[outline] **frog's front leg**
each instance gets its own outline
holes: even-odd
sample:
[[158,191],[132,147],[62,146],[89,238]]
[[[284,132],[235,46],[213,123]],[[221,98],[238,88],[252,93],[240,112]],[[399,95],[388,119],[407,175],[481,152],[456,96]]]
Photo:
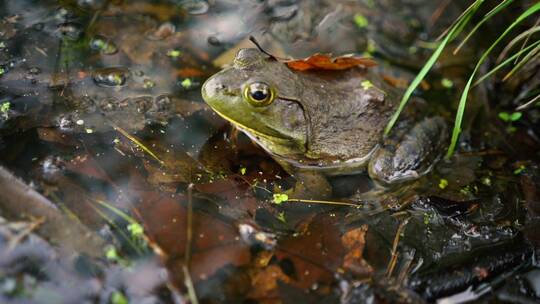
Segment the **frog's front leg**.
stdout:
[[285,192],[289,198],[294,199],[299,199],[322,200],[330,198],[332,194],[332,188],[326,177],[322,173],[311,171],[298,171],[293,174],[296,180],[295,185],[290,189]]
[[405,132],[396,132],[397,134],[386,139],[379,150],[375,152],[368,166],[368,171],[371,178],[380,183],[387,185],[416,179],[430,171],[434,164],[440,157],[447,143],[448,135],[447,125],[441,117],[433,117],[425,119],[418,123],[411,129]]

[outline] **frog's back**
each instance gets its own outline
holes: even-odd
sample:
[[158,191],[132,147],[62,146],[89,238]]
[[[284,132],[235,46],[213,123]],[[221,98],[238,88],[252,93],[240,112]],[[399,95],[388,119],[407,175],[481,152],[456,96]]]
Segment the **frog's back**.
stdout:
[[381,139],[386,125],[396,106],[396,96],[395,89],[387,84],[376,72],[363,69],[353,69],[345,71],[324,73],[305,73],[304,77],[298,77],[304,82],[302,96],[304,106],[309,118],[308,150],[306,154],[307,158],[326,160],[336,164],[350,162],[365,164]]

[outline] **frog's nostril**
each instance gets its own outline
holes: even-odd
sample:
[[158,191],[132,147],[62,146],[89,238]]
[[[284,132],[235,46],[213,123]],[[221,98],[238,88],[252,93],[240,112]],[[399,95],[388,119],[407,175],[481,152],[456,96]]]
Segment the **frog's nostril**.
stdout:
[[205,83],[202,88],[202,91],[203,97],[207,97],[214,96],[223,90],[223,85],[217,82],[213,79],[208,79]]

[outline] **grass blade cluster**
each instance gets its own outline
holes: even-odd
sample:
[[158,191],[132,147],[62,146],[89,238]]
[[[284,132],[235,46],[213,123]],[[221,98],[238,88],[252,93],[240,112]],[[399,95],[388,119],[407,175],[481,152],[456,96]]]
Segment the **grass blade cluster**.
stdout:
[[[446,158],[451,157],[455,150],[461,131],[461,127],[470,89],[514,60],[517,61],[512,69],[504,77],[503,81],[513,75],[527,63],[536,58],[540,57],[540,41],[535,41],[527,46],[528,40],[532,35],[540,30],[540,26],[536,25],[524,32],[516,36],[506,47],[501,54],[503,59],[506,53],[518,42],[526,39],[521,49],[481,77],[473,85],[473,81],[480,67],[485,61],[497,45],[513,30],[523,21],[532,15],[540,11],[540,2],[532,5],[517,17],[491,45],[482,53],[475,66],[465,86],[459,101],[450,143],[446,154]],[[444,34],[441,39],[442,39],[434,52],[411,83],[405,92],[396,111],[391,118],[385,130],[385,136],[389,133],[397,121],[402,111],[415,90],[425,77],[437,61],[445,47],[462,32],[477,11],[484,2],[484,0],[475,0],[456,20]],[[482,18],[467,35],[456,48],[453,53],[457,54],[463,46],[479,29],[483,24],[508,7],[514,0],[503,0],[486,14]],[[521,60],[518,59],[523,55]]]
[[466,104],[469,91],[473,80],[479,68],[491,52],[503,39],[511,31],[519,24],[528,17],[539,10],[540,10],[540,2],[539,2],[532,6],[524,12],[517,18],[513,21],[511,25],[500,35],[482,55],[478,61],[465,87],[461,96],[457,111],[450,145],[447,152],[446,157],[447,159],[453,155],[461,130],[461,126],[465,109]]
[[434,65],[444,49],[449,42],[460,33],[473,15],[483,2],[483,0],[477,0],[470,6],[467,9],[451,27],[427,62],[408,87],[401,100],[397,110],[393,115],[385,129],[385,136],[389,133],[397,121],[401,113],[414,91],[422,81]]

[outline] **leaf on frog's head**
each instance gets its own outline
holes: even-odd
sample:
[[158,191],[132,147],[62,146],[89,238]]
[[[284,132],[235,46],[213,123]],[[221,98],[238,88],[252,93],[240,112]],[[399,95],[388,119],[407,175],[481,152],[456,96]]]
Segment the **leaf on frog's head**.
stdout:
[[294,70],[302,71],[311,70],[344,70],[356,67],[360,67],[369,68],[377,65],[375,61],[369,58],[360,57],[352,55],[345,55],[333,58],[330,55],[318,53],[303,59],[296,59],[285,61],[288,67]]

